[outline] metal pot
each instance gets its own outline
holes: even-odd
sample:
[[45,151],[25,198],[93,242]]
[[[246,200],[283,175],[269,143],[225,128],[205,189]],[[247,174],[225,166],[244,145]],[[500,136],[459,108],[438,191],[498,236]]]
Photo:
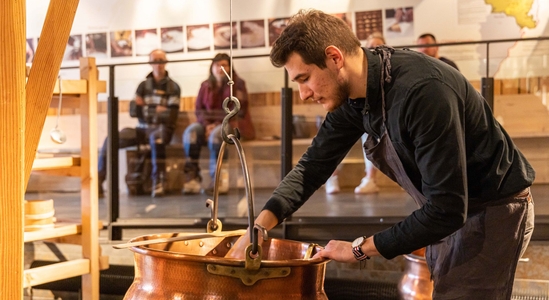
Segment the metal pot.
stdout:
[[432,299],[433,287],[433,283],[431,280],[431,275],[425,260],[425,248],[422,248],[404,256],[406,260],[406,267],[403,276],[399,282],[398,286],[398,290],[400,298],[406,300],[428,300]]
[[[230,259],[224,257],[239,236],[215,237],[133,247],[135,263],[135,278],[124,298],[128,300],[159,299],[299,299],[328,299],[323,289],[326,259],[310,259],[321,247],[317,245],[278,239],[270,239],[262,246],[259,269],[249,269],[247,260],[241,259]],[[161,238],[171,238],[179,234],[144,235],[131,240],[135,242]]]

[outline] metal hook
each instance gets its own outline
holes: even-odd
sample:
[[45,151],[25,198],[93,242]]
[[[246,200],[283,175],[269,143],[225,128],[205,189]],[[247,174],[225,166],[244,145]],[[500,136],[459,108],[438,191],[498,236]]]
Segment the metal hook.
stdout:
[[[241,105],[239,101],[236,97],[230,96],[232,97],[227,97],[224,101],[222,105],[224,110],[228,113],[225,117],[222,122],[222,137],[225,142],[231,144],[235,144],[228,135],[233,134],[238,139],[240,139],[240,133],[238,128],[231,128],[229,123],[231,118],[237,115],[238,112],[240,111]],[[228,106],[231,101],[234,103],[234,108],[231,110]]]

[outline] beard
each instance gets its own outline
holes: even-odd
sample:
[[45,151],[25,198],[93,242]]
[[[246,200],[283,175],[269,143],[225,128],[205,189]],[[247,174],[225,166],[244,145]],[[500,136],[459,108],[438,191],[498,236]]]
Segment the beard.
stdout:
[[338,84],[333,97],[333,105],[327,110],[331,112],[335,110],[341,106],[346,102],[349,97],[350,93],[350,85],[348,80],[347,80],[343,82],[339,84]]

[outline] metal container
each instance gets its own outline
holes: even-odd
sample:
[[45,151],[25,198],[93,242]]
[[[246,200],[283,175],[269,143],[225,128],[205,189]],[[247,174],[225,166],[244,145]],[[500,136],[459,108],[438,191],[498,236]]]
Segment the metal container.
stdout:
[[406,267],[403,276],[399,282],[398,286],[398,290],[400,298],[406,300],[428,300],[432,299],[433,287],[433,283],[430,279],[431,275],[425,260],[425,248],[418,250],[404,256],[406,260]]
[[[239,236],[230,237],[215,237],[133,247],[135,263],[135,278],[124,298],[128,300],[159,299],[314,299],[328,299],[323,289],[325,270],[327,259],[310,259],[321,247],[317,245],[278,239],[270,239],[262,245],[259,269],[248,268],[248,262],[243,259],[223,258]],[[172,238],[178,234],[143,235],[130,241],[135,242],[161,238]]]
[[[321,249],[318,245],[278,239],[268,239],[267,230],[258,224],[254,224],[253,191],[244,153],[237,130],[235,135],[229,125],[229,119],[237,113],[241,105],[234,96],[224,100],[223,107],[229,114],[223,121],[223,142],[220,149],[216,170],[213,200],[208,199],[206,203],[211,210],[211,219],[208,223],[207,232],[213,236],[194,236],[188,239],[188,234],[165,234],[141,236],[131,240],[131,249],[134,253],[135,265],[135,279],[123,299],[132,300],[157,299],[167,300],[200,299],[261,299],[265,300],[318,299],[327,299],[323,286],[327,259],[310,259]],[[227,144],[234,144],[238,151],[245,180],[245,186],[248,203],[248,223],[250,244],[245,250],[245,259],[224,257],[242,234],[238,233],[230,235],[221,231],[222,226],[217,213],[219,197],[219,176],[225,148]],[[234,102],[234,110],[227,108],[230,101]],[[259,229],[264,240],[259,244]]]

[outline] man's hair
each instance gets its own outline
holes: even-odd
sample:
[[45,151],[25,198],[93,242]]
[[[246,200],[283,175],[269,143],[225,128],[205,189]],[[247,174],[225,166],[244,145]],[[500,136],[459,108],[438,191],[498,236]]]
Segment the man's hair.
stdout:
[[[164,55],[165,56],[166,56],[166,52],[164,50],[160,49],[155,49],[150,52],[149,53],[149,62],[151,62],[151,58],[152,54],[158,51],[162,52]],[[166,63],[168,62],[167,58],[163,63]],[[162,63],[162,62],[156,62],[158,63]]]
[[[231,76],[230,72],[231,62],[231,58],[228,54],[224,53],[218,53],[213,58],[209,68],[209,74],[208,79],[207,79],[210,84],[209,89],[211,90],[215,90],[219,87],[217,85],[217,80],[212,70],[213,64],[217,62],[222,61],[224,60],[228,62],[229,66],[229,69],[225,70]],[[233,68],[233,72],[232,77],[233,75],[233,81],[235,81],[238,76],[236,72],[234,66]],[[227,80],[224,76],[223,82],[221,86],[225,85]]]
[[418,41],[420,39],[429,37],[432,38],[433,42],[436,43],[436,39],[434,35],[430,33],[425,33],[421,35],[418,37]]
[[318,10],[301,10],[291,18],[279,37],[273,44],[270,54],[271,63],[276,67],[280,67],[284,66],[290,55],[294,52],[298,54],[302,57],[304,63],[317,65],[321,69],[326,68],[326,60],[325,50],[328,46],[332,45],[340,49],[343,53],[352,55],[357,54],[360,47],[360,42],[345,22],[339,18],[325,13]]
[[384,38],[382,33],[378,31],[372,33],[367,37],[366,41],[368,41],[372,39],[379,39],[384,43],[382,44],[386,44],[385,38]]

